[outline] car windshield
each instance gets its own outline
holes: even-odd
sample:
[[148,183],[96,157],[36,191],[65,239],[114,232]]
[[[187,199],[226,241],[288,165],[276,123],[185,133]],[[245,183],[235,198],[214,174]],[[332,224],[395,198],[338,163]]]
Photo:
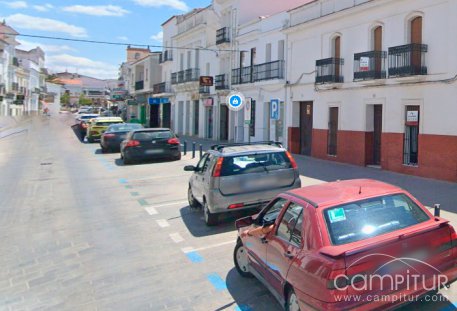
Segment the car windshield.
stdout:
[[222,164],[221,176],[227,176],[271,171],[283,169],[287,169],[292,168],[290,161],[284,152],[273,152],[271,153],[262,153],[247,155],[228,157],[224,157],[223,166]]
[[135,140],[144,141],[148,141],[156,139],[167,139],[172,138],[175,136],[169,131],[150,131],[146,132],[137,132],[133,135],[133,139]]
[[108,128],[107,132],[128,132],[137,129],[143,128],[144,127],[140,124],[114,124],[116,125],[112,125]]
[[331,240],[334,245],[340,245],[358,241],[374,237],[405,228],[427,221],[430,217],[405,194],[390,195],[372,198],[335,207],[324,210],[324,215]]

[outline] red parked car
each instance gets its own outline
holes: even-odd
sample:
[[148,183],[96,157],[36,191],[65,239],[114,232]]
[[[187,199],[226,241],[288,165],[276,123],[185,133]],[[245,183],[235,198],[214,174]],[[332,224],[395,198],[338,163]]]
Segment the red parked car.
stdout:
[[409,193],[392,185],[372,180],[361,179],[334,182],[293,190],[279,195],[273,200],[257,215],[240,219],[236,223],[239,235],[234,252],[234,260],[237,271],[244,277],[254,276],[264,283],[286,310],[350,310],[391,309],[415,301],[452,283],[457,280],[457,234],[449,222],[439,216],[439,209],[435,210],[436,217]]

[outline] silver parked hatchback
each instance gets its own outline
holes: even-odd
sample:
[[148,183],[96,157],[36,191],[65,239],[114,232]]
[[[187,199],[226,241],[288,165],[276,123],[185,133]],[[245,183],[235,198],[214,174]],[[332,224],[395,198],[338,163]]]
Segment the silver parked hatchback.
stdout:
[[279,193],[301,187],[301,183],[296,163],[291,154],[278,143],[268,142],[258,142],[260,143],[221,145],[214,145],[201,159],[196,166],[185,166],[184,171],[194,171],[189,182],[188,194],[189,206],[194,207],[203,206],[206,224],[210,226],[217,224],[219,214],[242,209],[261,208]]

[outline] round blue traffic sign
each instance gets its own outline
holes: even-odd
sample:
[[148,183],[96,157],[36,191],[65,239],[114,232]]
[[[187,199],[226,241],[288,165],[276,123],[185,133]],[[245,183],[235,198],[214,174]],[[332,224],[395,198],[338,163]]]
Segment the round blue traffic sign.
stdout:
[[240,93],[231,93],[227,98],[227,102],[226,100],[227,105],[230,110],[237,111],[241,110],[244,106],[245,102],[245,100],[244,96]]

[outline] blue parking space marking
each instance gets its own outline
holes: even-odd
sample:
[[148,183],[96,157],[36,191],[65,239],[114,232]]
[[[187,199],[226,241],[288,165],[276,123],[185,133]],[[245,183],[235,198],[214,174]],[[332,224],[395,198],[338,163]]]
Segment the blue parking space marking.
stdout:
[[214,287],[217,291],[223,291],[227,289],[227,286],[225,281],[216,273],[213,273],[207,276],[207,277],[210,282]]
[[442,308],[443,309],[438,310],[441,311],[453,311],[457,309],[457,302],[451,303],[450,301],[450,305],[447,306]]
[[197,252],[195,251],[190,252],[186,253],[186,255],[189,259],[191,262],[196,263],[200,263],[204,261],[203,257]]
[[234,310],[237,311],[252,311],[251,307],[247,305],[237,305]]
[[128,182],[129,181],[125,178],[121,178],[120,180],[119,178],[119,183],[123,184],[127,184]]

